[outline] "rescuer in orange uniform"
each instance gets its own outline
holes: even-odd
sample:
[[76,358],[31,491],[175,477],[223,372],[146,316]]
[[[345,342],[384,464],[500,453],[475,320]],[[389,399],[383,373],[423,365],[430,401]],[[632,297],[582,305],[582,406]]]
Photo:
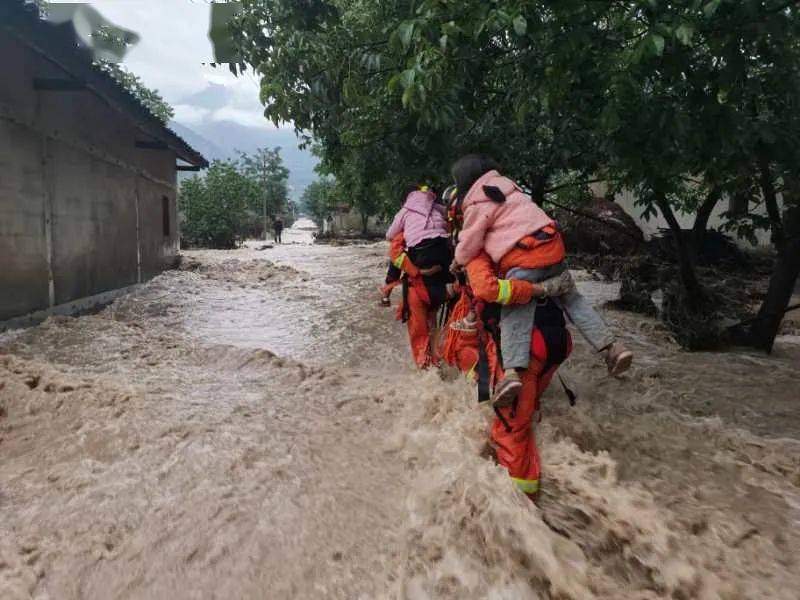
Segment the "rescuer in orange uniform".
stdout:
[[525,303],[529,301],[541,302],[536,312],[536,321],[531,340],[531,360],[528,368],[519,375],[523,385],[514,403],[503,407],[495,407],[496,414],[491,431],[491,440],[499,463],[506,468],[517,487],[534,500],[538,494],[541,468],[532,425],[541,397],[561,364],[570,353],[572,345],[561,310],[550,300],[545,298],[537,300],[545,291],[543,286],[521,280],[504,280],[498,278],[496,268],[487,254],[483,252],[466,266],[468,284],[461,289],[461,295],[452,312],[449,322],[455,322],[474,310],[479,316],[478,330],[473,333],[448,328],[444,342],[442,356],[445,361],[476,378],[484,399],[488,399],[492,389],[504,373],[497,349],[496,322],[498,299],[505,304]]
[[[531,336],[531,359],[527,369],[519,374],[522,386],[515,399],[510,404],[498,403],[493,406],[496,414],[491,431],[491,438],[498,462],[505,467],[519,489],[533,499],[538,495],[541,468],[532,425],[542,395],[560,365],[571,352],[572,344],[562,312],[548,296],[557,296],[562,292],[558,278],[538,283],[515,279],[503,279],[498,273],[500,269],[485,251],[481,251],[464,269],[465,285],[460,288],[460,297],[450,314],[442,355],[444,360],[478,380],[479,401],[488,400],[495,386],[504,375],[501,357],[498,352],[500,335],[499,322],[499,308],[505,305],[525,304],[532,301],[539,303],[535,312],[535,321]],[[563,253],[563,243],[557,231],[549,243],[520,244],[513,250],[520,261],[535,264],[553,254]],[[449,204],[449,219],[452,238],[456,246],[463,216],[456,191],[452,189],[444,192]],[[472,331],[459,327],[471,313],[477,316],[476,329]]]
[[439,303],[433,302],[424,277],[436,275],[436,268],[420,269],[411,260],[406,252],[404,236],[401,232],[392,239],[389,253],[392,264],[402,273],[403,279],[393,284],[389,283],[384,289],[384,297],[389,296],[386,292],[399,283],[404,286],[403,300],[398,309],[397,318],[406,322],[413,358],[418,367],[425,369],[432,365],[438,364],[439,358],[435,342],[430,337],[435,328],[435,320],[436,312],[444,298],[440,298]]

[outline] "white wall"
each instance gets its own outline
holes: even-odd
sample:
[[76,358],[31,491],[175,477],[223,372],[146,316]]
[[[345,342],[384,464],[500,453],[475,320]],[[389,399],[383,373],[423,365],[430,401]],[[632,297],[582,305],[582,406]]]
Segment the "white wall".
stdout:
[[[655,216],[651,216],[649,222],[641,217],[645,207],[636,205],[637,196],[630,190],[624,190],[615,195],[614,199],[627,213],[633,217],[648,239],[662,229],[668,229],[668,224],[660,213]],[[728,200],[724,199],[718,203],[709,220],[709,229],[718,229],[723,223],[722,215],[728,210]],[[694,216],[676,212],[676,217],[682,228],[690,229],[694,223]],[[757,235],[760,247],[766,247],[770,245],[770,231],[759,231]],[[602,197],[606,195],[607,185],[603,183],[590,185],[594,195]],[[753,248],[748,240],[736,240],[737,244],[744,248]],[[766,214],[763,205],[757,208],[759,213]]]

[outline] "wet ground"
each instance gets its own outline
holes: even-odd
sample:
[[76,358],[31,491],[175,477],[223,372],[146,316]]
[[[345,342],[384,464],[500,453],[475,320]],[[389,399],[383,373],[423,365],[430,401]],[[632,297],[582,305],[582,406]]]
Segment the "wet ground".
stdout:
[[[619,381],[605,378],[600,362],[580,342],[564,371],[581,398],[572,410],[558,389],[549,391],[537,433],[544,463],[543,496],[538,508],[518,493],[502,470],[486,458],[487,411],[465,380],[412,371],[402,328],[375,300],[384,265],[384,246],[308,246],[309,231],[294,228],[283,235],[291,243],[277,248],[187,252],[183,269],[166,273],[96,315],[50,319],[39,327],[0,335],[0,598],[556,598],[797,599],[800,579],[800,344],[786,336],[771,359],[754,353],[688,354],[680,351],[656,322],[612,311],[606,314],[640,358],[631,375]],[[580,288],[598,302],[614,295],[614,289],[582,277]]]

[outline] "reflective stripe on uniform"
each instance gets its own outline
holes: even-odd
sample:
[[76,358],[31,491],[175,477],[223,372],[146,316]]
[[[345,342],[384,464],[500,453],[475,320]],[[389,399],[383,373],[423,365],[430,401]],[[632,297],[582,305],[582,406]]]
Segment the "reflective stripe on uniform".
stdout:
[[474,381],[475,377],[476,370],[478,363],[477,361],[469,370],[466,375],[467,380],[470,381]]
[[496,302],[502,305],[505,305],[509,303],[511,299],[512,290],[511,281],[507,280],[499,279],[498,282],[498,293]]
[[396,268],[401,269],[404,261],[406,257],[406,253],[401,253],[393,262],[393,264]]
[[523,493],[529,494],[533,494],[539,491],[539,480],[529,480],[518,478],[511,478],[518,487]]

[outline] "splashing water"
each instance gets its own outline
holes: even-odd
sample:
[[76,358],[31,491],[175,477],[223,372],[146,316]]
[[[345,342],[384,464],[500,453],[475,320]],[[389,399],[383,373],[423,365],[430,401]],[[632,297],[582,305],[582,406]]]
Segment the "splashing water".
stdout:
[[[238,251],[187,251],[183,269],[166,273],[96,315],[50,319],[38,327],[0,336],[0,597],[5,598],[451,598],[778,598],[795,599],[800,588],[800,418],[796,390],[800,351],[788,338],[781,341],[773,359],[750,353],[688,354],[679,351],[656,322],[616,313],[606,314],[637,354],[637,368],[623,381],[606,379],[601,362],[579,343],[564,372],[581,397],[573,410],[555,389],[545,394],[543,423],[535,425],[543,462],[543,495],[538,508],[516,491],[503,470],[492,462],[486,444],[491,411],[476,403],[474,389],[461,379],[413,371],[403,329],[376,301],[385,261],[383,245],[332,247],[306,245],[311,233],[301,225],[283,233],[289,244],[260,252],[256,243]],[[581,277],[578,285],[597,303],[614,295],[615,289]]]

